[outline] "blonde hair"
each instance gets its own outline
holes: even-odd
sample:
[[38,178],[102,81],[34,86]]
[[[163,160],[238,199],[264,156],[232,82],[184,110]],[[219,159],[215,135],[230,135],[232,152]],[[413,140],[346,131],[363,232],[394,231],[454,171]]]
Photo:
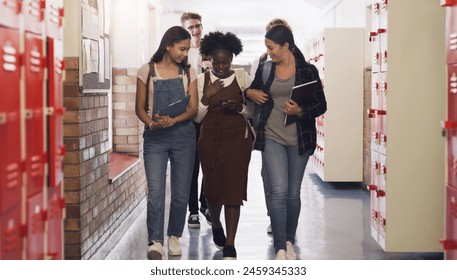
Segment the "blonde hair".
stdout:
[[286,20],[281,18],[273,18],[266,26],[266,31],[268,31],[274,26],[279,25],[283,25],[285,26],[292,31],[292,30],[290,26]]

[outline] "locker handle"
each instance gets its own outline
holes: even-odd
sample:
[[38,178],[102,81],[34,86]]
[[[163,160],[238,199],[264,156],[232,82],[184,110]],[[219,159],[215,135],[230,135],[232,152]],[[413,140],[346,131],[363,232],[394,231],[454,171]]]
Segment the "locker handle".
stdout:
[[457,128],[457,122],[455,121],[451,121],[447,120],[445,121],[441,121],[441,127],[443,130],[448,129]]
[[444,250],[453,250],[457,249],[457,243],[451,240],[440,240],[441,245]]
[[377,115],[386,115],[386,111],[384,110],[377,110]]
[[381,28],[378,29],[378,34],[385,33],[387,32],[387,29]]
[[376,197],[385,197],[386,194],[385,191],[381,190],[377,190],[376,193]]
[[457,0],[441,0],[441,6],[445,7],[452,6],[457,4]]
[[378,188],[376,185],[370,184],[368,186],[367,184],[367,189],[370,191],[376,191]]
[[380,139],[380,141],[386,143],[387,141],[387,136],[385,134],[381,134]]

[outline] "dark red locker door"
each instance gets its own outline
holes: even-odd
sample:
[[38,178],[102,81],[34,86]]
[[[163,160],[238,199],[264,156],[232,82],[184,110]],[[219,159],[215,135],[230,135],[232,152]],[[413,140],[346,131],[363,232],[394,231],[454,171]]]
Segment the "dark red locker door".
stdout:
[[446,7],[446,38],[447,58],[447,63],[449,64],[453,63],[457,63],[457,4],[454,4],[456,5],[450,7]]
[[0,260],[18,260],[22,258],[22,248],[21,225],[21,208],[19,203],[6,211],[0,213]]
[[32,260],[39,260],[44,259],[44,246],[45,242],[44,238],[45,226],[45,213],[43,209],[43,193],[40,193],[31,197],[27,198],[26,203],[27,212],[26,215],[26,226],[27,230],[26,235],[26,255],[27,259]]
[[21,0],[4,0],[0,1],[0,25],[13,28],[19,28],[19,15],[21,11]]
[[48,196],[47,221],[47,252],[48,258],[57,259],[63,259],[63,223],[65,204],[64,198],[62,196],[62,184],[60,184],[54,188],[48,190]]
[[44,97],[43,93],[44,81],[44,63],[42,54],[43,52],[43,42],[40,36],[26,32],[24,36],[25,38],[24,64],[25,68],[25,96],[26,118],[26,126],[25,130],[26,136],[26,160],[27,184],[27,196],[33,195],[42,191],[44,186],[44,166],[46,159],[44,152]]
[[63,0],[46,0],[45,16],[45,20],[46,36],[52,38],[57,39],[61,39],[63,30],[62,31],[63,11],[64,11],[63,6]]
[[445,259],[452,260],[457,260],[457,189],[448,185],[446,195],[446,218],[445,216],[446,224],[446,235],[445,240],[441,241],[442,246],[445,251]]
[[20,106],[20,76],[21,70],[19,48],[19,32],[14,29],[5,28],[0,26],[0,46],[2,50],[0,73],[0,87],[1,91],[0,98],[0,147],[4,147],[0,157],[0,213],[4,210],[18,203],[21,198],[22,174],[21,153]]
[[31,32],[37,34],[43,34],[43,26],[44,16],[45,0],[23,0],[22,7],[24,26],[25,31]]
[[50,38],[47,38],[47,45],[48,51],[47,53],[49,74],[48,85],[48,105],[50,110],[48,120],[48,134],[49,178],[49,187],[55,187],[63,180],[62,169],[63,158],[65,153],[63,141],[63,116],[64,110],[62,106],[62,97],[63,93],[62,88],[63,58],[63,46],[62,41]]
[[447,121],[443,123],[443,129],[446,129],[448,152],[448,184],[457,187],[457,64],[452,65],[448,65],[448,112]]

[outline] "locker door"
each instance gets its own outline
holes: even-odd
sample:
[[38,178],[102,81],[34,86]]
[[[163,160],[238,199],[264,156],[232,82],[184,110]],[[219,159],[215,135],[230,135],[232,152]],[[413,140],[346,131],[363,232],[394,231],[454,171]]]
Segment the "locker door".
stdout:
[[43,34],[43,24],[44,16],[45,0],[23,0],[22,6],[24,26],[25,31],[31,32],[37,34]]
[[49,189],[48,196],[47,221],[47,252],[48,258],[57,259],[63,259],[63,224],[65,204],[64,198],[62,196],[62,184],[60,184],[54,188]]
[[379,28],[387,29],[388,19],[388,0],[379,0],[379,22]]
[[381,236],[385,238],[386,236],[386,224],[387,220],[386,213],[386,200],[387,182],[386,178],[387,174],[387,165],[386,156],[381,154],[379,156],[380,171],[379,169],[379,188],[377,194],[379,206],[379,231]]
[[4,0],[0,2],[0,26],[2,25],[8,27],[15,28],[19,28],[19,15],[21,11],[21,0]]
[[22,248],[21,225],[21,209],[20,204],[18,204],[5,211],[0,214],[0,260],[20,260],[22,257]]
[[49,173],[49,187],[55,187],[63,180],[62,170],[62,166],[65,149],[63,143],[63,117],[64,109],[62,106],[62,98],[63,94],[62,87],[63,59],[63,48],[62,41],[50,38],[48,38],[47,41],[48,52],[47,53],[49,74],[48,85],[48,96],[47,96],[49,108],[48,126],[48,151]]
[[387,33],[387,29],[383,28],[379,28],[377,32],[379,37],[380,43],[380,55],[379,53],[380,59],[380,66],[381,72],[386,72],[388,67],[388,56],[387,43],[388,39]]
[[63,9],[63,0],[46,0],[45,16],[46,36],[56,39],[62,39],[62,32],[63,32],[62,28],[63,14],[64,16]]
[[442,246],[445,251],[445,259],[450,260],[457,260],[457,189],[448,185],[446,195],[446,235],[445,240],[441,241]]
[[380,47],[380,37],[378,33],[376,32],[370,32],[371,49],[372,59],[372,73],[379,73],[380,71],[381,64]]
[[43,54],[43,43],[40,36],[25,32],[25,50],[24,55],[25,77],[25,91],[26,121],[26,160],[27,182],[27,196],[33,195],[43,190],[44,184],[44,167],[46,160],[44,152],[44,99],[43,90],[44,66],[42,52]]
[[372,30],[378,30],[376,29],[380,28],[380,0],[372,0],[372,13],[371,17],[372,21]]
[[[366,188],[370,191],[371,211],[371,227],[374,231],[379,232],[379,208],[377,194],[379,187],[379,155],[377,152],[372,150],[371,153],[371,177],[370,184]],[[377,240],[377,236],[373,237]]]
[[44,242],[45,244],[44,236],[45,226],[44,222],[45,218],[45,213],[43,210],[43,193],[40,193],[26,199],[26,205],[27,210],[26,217],[26,226],[27,230],[26,237],[26,251],[27,259],[32,260],[40,260],[44,259]]
[[457,4],[454,5],[454,6],[446,8],[446,39],[447,57],[447,61],[449,64],[453,63],[457,63]]
[[448,158],[448,184],[457,187],[457,63],[452,65],[448,65],[448,121],[444,122],[443,128],[447,130],[446,136],[447,134]]
[[4,147],[0,160],[0,213],[4,210],[18,203],[21,198],[22,174],[21,154],[20,107],[20,73],[19,34],[18,30],[0,27],[0,46],[2,51],[0,71],[0,86],[1,90],[0,99],[0,136],[0,147]]

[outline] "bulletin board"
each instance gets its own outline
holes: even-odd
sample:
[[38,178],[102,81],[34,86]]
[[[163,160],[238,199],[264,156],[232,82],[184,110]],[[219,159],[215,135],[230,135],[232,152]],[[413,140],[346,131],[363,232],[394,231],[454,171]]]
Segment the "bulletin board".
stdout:
[[111,85],[111,76],[110,41],[110,36],[109,32],[110,28],[109,15],[109,1],[99,0],[81,0],[81,28],[80,65],[79,69],[80,73],[80,86],[83,93],[98,93],[109,92]]

